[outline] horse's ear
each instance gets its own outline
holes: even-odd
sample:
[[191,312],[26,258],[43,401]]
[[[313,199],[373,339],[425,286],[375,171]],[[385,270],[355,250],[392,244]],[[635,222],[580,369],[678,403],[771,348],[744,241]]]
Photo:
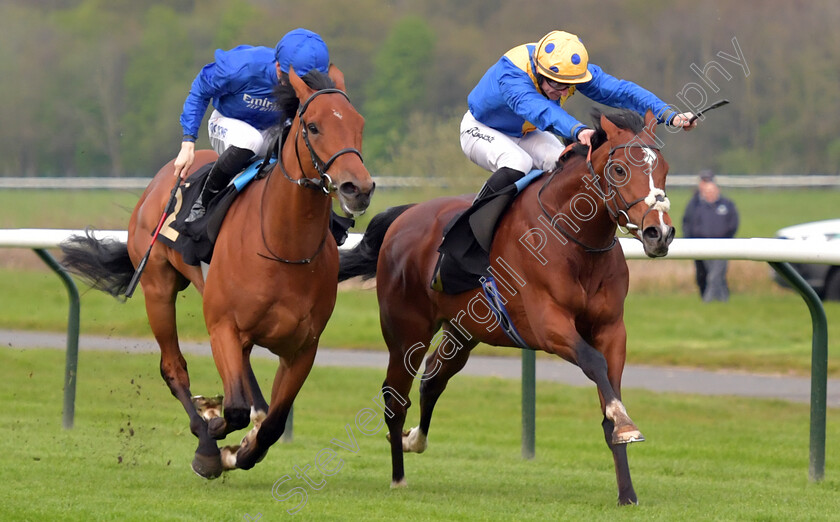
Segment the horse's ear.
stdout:
[[650,135],[655,135],[656,125],[657,127],[658,122],[652,111],[648,109],[644,116],[645,126],[646,133]]
[[328,76],[332,79],[336,86],[339,90],[346,91],[344,77],[343,73],[335,65],[331,63],[328,70]]
[[288,74],[290,82],[298,97],[303,104],[315,91],[308,86],[296,73],[293,66],[290,65]]
[[612,139],[613,136],[617,135],[620,131],[619,127],[607,118],[603,113],[600,117],[601,128],[605,131],[608,140]]

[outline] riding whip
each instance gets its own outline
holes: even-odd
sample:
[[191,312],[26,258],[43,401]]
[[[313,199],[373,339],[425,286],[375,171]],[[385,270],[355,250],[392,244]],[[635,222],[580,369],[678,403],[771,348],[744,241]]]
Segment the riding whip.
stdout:
[[147,251],[135,271],[130,281],[125,294],[126,299],[132,297],[150,255],[152,248],[155,243],[161,229],[168,214],[169,209],[176,196],[177,190],[180,183],[180,177],[176,175],[176,180],[162,214]]
[[713,109],[723,106],[729,103],[729,100],[725,99],[722,99],[697,112],[693,117],[689,119],[689,124],[693,123],[694,121],[706,112]]

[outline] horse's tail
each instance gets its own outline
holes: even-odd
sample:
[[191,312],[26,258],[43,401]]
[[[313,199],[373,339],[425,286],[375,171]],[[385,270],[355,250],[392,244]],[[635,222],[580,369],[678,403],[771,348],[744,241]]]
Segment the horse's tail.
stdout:
[[410,204],[390,208],[372,218],[361,241],[352,249],[340,251],[340,266],[338,278],[340,282],[359,275],[364,279],[369,279],[375,276],[378,258],[385,234],[392,223],[414,204]]
[[128,253],[127,244],[111,238],[98,239],[94,237],[91,231],[87,230],[84,236],[76,235],[70,237],[59,245],[63,254],[61,265],[70,272],[77,275],[90,286],[118,298],[123,297],[135,270]]

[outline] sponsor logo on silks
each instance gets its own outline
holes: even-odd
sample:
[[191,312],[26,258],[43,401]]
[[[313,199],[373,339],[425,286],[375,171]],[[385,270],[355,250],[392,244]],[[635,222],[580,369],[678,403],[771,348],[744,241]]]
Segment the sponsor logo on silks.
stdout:
[[209,131],[211,136],[223,140],[226,136],[227,128],[218,124],[214,123],[209,123]]
[[478,127],[474,127],[464,131],[464,134],[469,135],[476,138],[484,140],[491,143],[495,140],[494,136],[489,135],[481,133]]
[[279,108],[276,102],[266,98],[257,98],[247,94],[243,94],[243,101],[248,109],[263,111],[278,111]]

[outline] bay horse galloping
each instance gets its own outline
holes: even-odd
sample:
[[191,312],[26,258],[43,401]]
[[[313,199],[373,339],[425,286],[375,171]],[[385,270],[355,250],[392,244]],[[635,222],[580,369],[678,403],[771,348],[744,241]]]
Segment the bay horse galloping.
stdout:
[[[159,242],[154,243],[140,282],[144,293],[148,320],[161,351],[160,371],[164,380],[189,415],[191,431],[199,440],[192,467],[201,477],[216,478],[224,470],[253,467],[282,434],[292,404],[312,366],[320,336],[335,306],[339,263],[337,245],[329,230],[332,197],[335,193],[344,212],[355,215],[365,212],[375,186],[360,156],[364,121],[345,95],[343,74],[332,65],[328,76],[313,71],[302,80],[291,70],[289,77],[299,108],[277,162],[266,177],[250,183],[232,204],[221,227],[205,280],[199,267],[186,264],[181,254]],[[91,281],[98,288],[122,296],[135,269],[150,245],[174,181],[172,161],[156,174],[133,211],[129,224],[127,244],[102,242],[82,236],[64,245],[64,265]],[[175,311],[176,295],[192,283],[202,295],[204,316],[214,359],[224,387],[223,417],[216,407],[200,413],[193,404],[187,365],[179,347]],[[254,344],[265,347],[280,358],[268,405],[263,397],[248,360]],[[239,445],[219,450],[216,440],[248,426],[253,419],[255,425]],[[210,151],[200,151],[194,164],[210,161],[216,156]]]
[[[656,121],[650,112],[644,118],[630,111],[610,115],[595,114],[597,129],[590,156],[577,148],[562,164],[524,189],[501,218],[491,247],[489,274],[495,277],[498,300],[505,304],[508,317],[526,346],[556,355],[578,366],[597,385],[603,416],[602,428],[614,459],[620,504],[637,503],[626,456],[626,443],[644,440],[623,406],[620,389],[627,341],[622,309],[628,290],[628,268],[620,245],[615,238],[617,227],[624,227],[643,243],[646,254],[652,257],[665,256],[674,235],[664,190],[668,167],[659,150],[659,142],[654,133]],[[479,342],[500,346],[517,346],[499,325],[504,321],[487,305],[490,301],[482,289],[449,295],[430,288],[443,230],[453,217],[470,206],[471,196],[439,198],[419,204],[393,208],[373,217],[361,242],[352,250],[341,252],[340,279],[375,276],[382,331],[391,356],[382,390],[386,401],[392,461],[392,487],[405,486],[403,452],[424,452],[433,409],[450,378],[464,367],[472,348]],[[420,378],[420,423],[409,431],[403,431],[413,379]],[[438,346],[427,359],[423,375],[417,371],[433,341]]]

